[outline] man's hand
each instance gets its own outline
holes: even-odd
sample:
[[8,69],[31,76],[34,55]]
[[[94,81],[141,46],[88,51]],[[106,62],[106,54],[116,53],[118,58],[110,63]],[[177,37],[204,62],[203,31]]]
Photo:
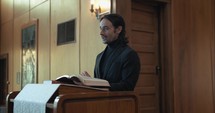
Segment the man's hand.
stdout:
[[90,74],[86,71],[84,71],[79,75],[91,77]]

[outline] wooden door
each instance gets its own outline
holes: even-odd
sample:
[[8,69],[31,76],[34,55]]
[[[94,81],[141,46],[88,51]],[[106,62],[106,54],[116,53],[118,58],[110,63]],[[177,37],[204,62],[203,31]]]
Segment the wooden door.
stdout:
[[159,100],[159,88],[159,76],[160,78],[159,69],[160,69],[159,64],[159,49],[158,20],[159,20],[158,13],[156,6],[151,5],[143,3],[144,2],[138,2],[132,1],[131,20],[131,37],[129,40],[131,44],[132,48],[133,48],[137,51],[141,61],[141,70],[139,78],[135,91],[138,96],[139,106],[138,105],[139,111],[139,113],[160,113]]

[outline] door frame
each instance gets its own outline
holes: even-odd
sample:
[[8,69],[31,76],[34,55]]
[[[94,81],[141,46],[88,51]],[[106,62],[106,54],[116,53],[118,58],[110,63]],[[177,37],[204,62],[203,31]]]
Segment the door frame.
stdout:
[[[174,99],[173,72],[173,66],[172,47],[172,34],[171,27],[172,23],[171,18],[171,1],[169,0],[138,0],[148,3],[152,4],[159,5],[160,9],[160,24],[159,28],[160,34],[160,43],[161,71],[161,86],[160,109],[160,113],[173,113],[174,111]],[[131,2],[134,0],[111,0],[111,12],[113,13],[117,13],[119,14],[125,18],[126,28],[126,36],[129,38],[131,34],[131,8]],[[127,7],[126,9],[124,8]]]
[[[1,72],[4,68],[5,70],[3,71],[5,71],[4,75],[3,75],[5,79],[6,80],[5,85],[3,89],[4,92],[5,90],[4,94],[5,92],[5,97],[4,97],[6,101],[6,98],[8,91],[8,70],[9,66],[8,63],[9,65],[8,60],[9,62],[8,58],[9,60],[9,56],[6,52],[6,54],[1,54],[0,57],[0,66],[2,62],[2,60],[5,60],[6,62],[5,67],[1,68],[0,69]],[[7,105],[6,104],[6,102],[4,103],[0,103],[1,104]]]
[[160,23],[160,35],[162,40],[160,40],[161,42],[161,60],[162,74],[163,76],[161,78],[162,84],[161,82],[162,87],[161,91],[162,95],[161,100],[161,113],[174,113],[174,98],[173,73],[173,64],[172,49],[172,45],[171,22],[171,5],[168,1],[161,6]]

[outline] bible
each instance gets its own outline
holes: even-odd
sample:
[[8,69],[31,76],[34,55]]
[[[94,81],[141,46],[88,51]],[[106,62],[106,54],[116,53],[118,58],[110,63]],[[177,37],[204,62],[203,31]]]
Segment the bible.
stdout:
[[56,82],[57,81],[61,83],[71,84],[80,85],[88,86],[97,87],[110,87],[110,85],[108,81],[103,79],[88,77],[89,76],[75,75],[61,75],[63,76],[58,76],[60,77],[56,78]]

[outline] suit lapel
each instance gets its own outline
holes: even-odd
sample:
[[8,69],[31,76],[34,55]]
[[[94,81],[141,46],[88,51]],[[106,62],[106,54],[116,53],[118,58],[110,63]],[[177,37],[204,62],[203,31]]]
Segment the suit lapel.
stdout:
[[121,53],[123,49],[123,47],[119,46],[110,54],[110,55],[108,59],[108,63],[107,64],[105,67],[104,73],[103,77],[106,78],[110,69],[111,66],[114,61],[118,59],[117,58]]
[[96,74],[97,74],[99,78],[101,78],[100,74],[101,74],[100,70],[101,60],[104,54],[105,50],[104,50],[98,58],[97,61],[96,67],[97,71],[96,69]]

